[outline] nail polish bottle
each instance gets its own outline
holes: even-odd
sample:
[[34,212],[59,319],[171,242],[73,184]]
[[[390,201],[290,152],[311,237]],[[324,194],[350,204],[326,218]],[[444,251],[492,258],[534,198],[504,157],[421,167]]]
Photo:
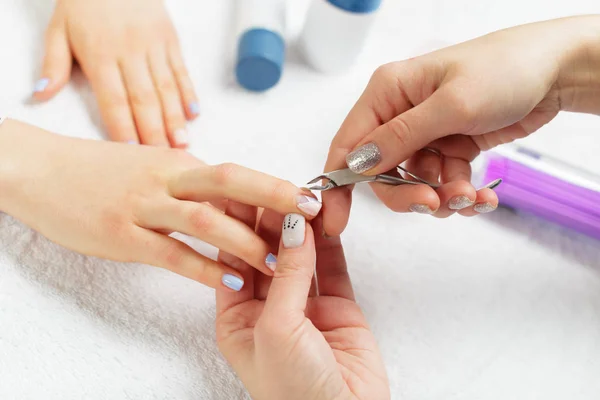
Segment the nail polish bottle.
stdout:
[[285,0],[237,0],[237,58],[235,68],[235,73],[238,84],[248,90],[258,92],[266,91],[276,85],[281,78],[285,54],[284,28],[285,24]]
[[300,38],[300,45],[307,62],[320,72],[329,73],[339,72],[348,69],[356,60],[362,50],[375,19],[382,0],[312,0]]

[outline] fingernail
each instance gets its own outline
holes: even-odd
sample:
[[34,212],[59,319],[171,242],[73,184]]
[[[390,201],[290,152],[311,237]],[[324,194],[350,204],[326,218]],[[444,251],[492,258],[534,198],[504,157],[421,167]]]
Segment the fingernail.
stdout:
[[135,140],[129,140],[125,143],[130,144],[137,144],[139,143]]
[[180,146],[184,146],[188,145],[189,140],[188,139],[188,133],[186,129],[179,129],[174,132],[173,137],[176,144]]
[[200,111],[199,104],[196,102],[191,102],[188,107],[191,114],[198,115]]
[[452,198],[449,202],[449,203],[448,207],[452,210],[460,210],[470,206],[475,202],[471,200],[468,197],[463,195],[464,196],[457,196]]
[[474,210],[479,213],[488,213],[494,211],[497,207],[494,206],[489,203],[479,203],[474,206]]
[[269,253],[266,258],[265,261],[266,266],[270,269],[270,270],[275,271],[276,267],[276,263],[277,261],[276,256],[271,253]]
[[312,197],[304,195],[297,195],[296,197],[297,207],[302,211],[311,216],[316,216],[319,212],[322,207],[322,203],[316,199]]
[[244,284],[243,280],[238,277],[234,275],[228,274],[224,274],[222,278],[222,283],[227,287],[231,289],[236,291],[240,291]]
[[34,88],[34,93],[36,93],[43,92],[47,87],[50,81],[48,78],[41,78],[35,83]]
[[287,215],[284,219],[283,226],[282,238],[283,244],[285,248],[296,248],[302,246],[304,242],[305,236],[305,218],[300,214],[292,213]]
[[377,165],[381,160],[381,152],[377,145],[373,143],[367,143],[346,156],[346,161],[349,169],[358,174],[368,171]]
[[434,213],[432,209],[428,206],[423,204],[412,204],[409,208],[411,212],[413,212],[421,214],[425,214],[430,215]]

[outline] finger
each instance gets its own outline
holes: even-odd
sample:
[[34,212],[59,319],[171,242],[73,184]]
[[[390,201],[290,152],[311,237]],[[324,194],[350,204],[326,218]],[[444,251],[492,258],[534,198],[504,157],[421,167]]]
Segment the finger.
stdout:
[[[424,149],[417,152],[410,158],[408,160],[406,164],[406,169],[418,177],[432,183],[438,183],[439,181],[442,168],[442,157],[434,152]],[[407,175],[405,178],[415,180],[415,179]]]
[[[279,243],[281,236],[284,217],[285,216],[267,208],[262,214],[257,229],[257,234],[266,241],[272,254],[277,254],[279,250]],[[262,300],[266,299],[268,293],[272,278],[266,275],[260,274],[255,277],[255,299]]]
[[373,183],[371,187],[378,198],[389,208],[395,212],[415,212],[421,214],[433,214],[440,208],[440,198],[434,189],[424,184],[412,185],[401,185],[397,186],[378,183]]
[[72,59],[64,20],[61,16],[55,15],[50,23],[46,33],[45,46],[45,53],[41,75],[41,78],[34,84],[34,98],[38,100],[47,100],[54,96],[69,80],[72,67]]
[[444,184],[438,189],[436,191],[440,199],[440,207],[434,215],[439,218],[445,218],[453,214],[457,211],[470,207],[474,204],[477,196],[475,189],[468,181],[455,181]]
[[149,64],[154,84],[157,89],[161,104],[164,118],[164,123],[172,147],[185,148],[188,146],[188,133],[186,129],[186,121],[176,81],[168,62],[166,51],[162,46],[157,46],[149,52]]
[[[238,292],[228,291],[218,291],[216,294],[216,307],[218,315],[231,308],[254,298],[254,278],[253,280],[254,271],[250,265],[231,254],[221,250],[219,252],[218,261],[237,270],[242,276],[244,280],[244,287]],[[255,207],[249,206],[234,202],[228,202],[226,211],[226,215],[237,220],[246,225],[249,229],[253,229],[256,223],[256,217],[257,211]]]
[[86,68],[89,72],[89,77],[92,88],[96,95],[101,115],[108,131],[109,138],[114,141],[128,143],[139,143],[138,135],[131,111],[127,94],[118,65],[114,64],[103,64]]
[[[339,236],[326,238],[323,235],[315,234],[316,260],[316,271],[319,296],[330,296],[339,297],[354,301],[354,295],[340,238]],[[320,232],[322,229],[322,216],[318,216],[311,224],[315,232]]]
[[293,212],[299,212],[309,218],[316,216],[321,208],[321,203],[308,192],[304,192],[291,183],[260,172],[245,168],[235,164],[228,163],[215,166],[206,166],[185,172],[174,179],[170,183],[170,192],[175,198],[194,201],[210,201],[222,198],[231,199],[241,203],[272,209],[282,214]]
[[492,189],[484,188],[477,191],[477,197],[473,206],[464,209],[459,211],[460,214],[464,216],[473,216],[477,215],[491,212],[498,208],[498,198],[496,193]]
[[161,234],[140,228],[144,230],[139,236],[139,247],[135,250],[141,255],[141,259],[136,261],[170,270],[178,274],[216,289],[239,291],[244,286],[243,276],[233,268],[220,264],[201,255],[185,244],[177,240]]
[[450,182],[459,181],[463,181],[470,182],[472,173],[471,164],[467,161],[463,159],[448,156],[444,156],[443,160],[442,175],[442,182],[446,183]]
[[150,73],[147,60],[141,56],[132,56],[121,64],[121,68],[135,122],[139,135],[141,144],[160,146],[168,146],[169,144],[163,122],[162,111],[158,95],[152,79]]
[[450,102],[451,97],[446,94],[447,90],[440,88],[435,93],[422,103],[410,109],[377,128],[373,132],[366,136],[346,159],[349,168],[358,173],[373,175],[388,171],[407,159],[414,153],[436,139],[457,132],[461,132],[464,127],[464,123],[457,114]]
[[272,280],[265,306],[265,312],[272,317],[279,315],[293,316],[296,311],[303,315],[309,292],[315,267],[315,255],[314,239],[312,229],[301,214],[288,214],[284,219],[282,235],[275,274]]
[[170,66],[178,86],[180,97],[186,117],[190,120],[195,119],[200,113],[198,100],[194,88],[184,61],[181,52],[178,42],[174,39],[168,46],[168,55],[170,63]]
[[143,227],[154,230],[168,230],[182,233],[202,240],[246,262],[263,273],[272,275],[272,271],[267,266],[266,261],[269,251],[267,244],[250,228],[245,224],[224,214],[219,210],[208,204],[183,201],[171,200],[159,206],[140,211],[138,216]]
[[353,186],[343,186],[332,190],[324,191],[322,194],[322,212],[324,216],[323,227],[323,232],[317,232],[317,235],[338,236],[341,234],[347,225],[351,208]]

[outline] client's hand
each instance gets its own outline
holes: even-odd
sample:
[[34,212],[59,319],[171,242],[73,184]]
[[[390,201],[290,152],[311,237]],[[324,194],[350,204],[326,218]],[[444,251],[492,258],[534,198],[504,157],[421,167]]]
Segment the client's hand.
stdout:
[[[284,218],[266,209],[261,218],[258,231],[275,253],[281,236],[274,278],[255,273],[246,263],[231,255],[221,252],[219,260],[239,270],[245,278],[246,286],[238,293],[217,292],[217,338],[219,347],[255,400],[369,399],[367,400],[390,399],[389,385],[384,367],[376,342],[354,297],[339,237],[326,239],[319,235],[314,236],[312,228],[301,215],[291,214]],[[256,222],[256,210],[252,207],[230,203],[226,213],[253,227]],[[321,217],[315,219],[315,230],[321,231]],[[316,263],[316,284],[313,278]]]
[[182,150],[75,139],[52,134],[9,119],[0,128],[0,209],[24,222],[53,241],[78,252],[124,262],[140,262],[166,268],[215,288],[226,286],[238,291],[244,283],[236,270],[202,256],[181,242],[168,236],[173,231],[196,237],[237,256],[264,273],[273,275],[265,261],[269,253],[269,246],[252,229],[208,203],[231,199],[251,205],[273,208],[282,213],[302,212],[308,217],[316,215],[321,207],[318,201],[289,182],[232,164],[209,166]]
[[110,139],[117,141],[176,147],[185,147],[188,142],[186,131],[186,119],[194,119],[198,113],[198,105],[192,84],[182,58],[177,36],[162,0],[58,0],[46,36],[46,52],[41,76],[34,88],[34,97],[39,100],[47,100],[58,92],[69,80],[73,57],[77,60],[95,92],[102,117],[107,127]]

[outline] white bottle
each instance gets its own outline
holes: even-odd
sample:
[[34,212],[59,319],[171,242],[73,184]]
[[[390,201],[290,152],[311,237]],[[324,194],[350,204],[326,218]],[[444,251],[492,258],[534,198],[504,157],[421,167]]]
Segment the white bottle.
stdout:
[[312,0],[300,38],[300,45],[306,59],[313,67],[322,72],[329,73],[339,72],[348,68],[354,63],[362,50],[371,28],[382,0]]
[[237,0],[237,59],[235,67],[236,79],[241,86],[252,91],[265,91],[277,84],[282,74],[285,52],[284,30],[285,26],[285,0]]

